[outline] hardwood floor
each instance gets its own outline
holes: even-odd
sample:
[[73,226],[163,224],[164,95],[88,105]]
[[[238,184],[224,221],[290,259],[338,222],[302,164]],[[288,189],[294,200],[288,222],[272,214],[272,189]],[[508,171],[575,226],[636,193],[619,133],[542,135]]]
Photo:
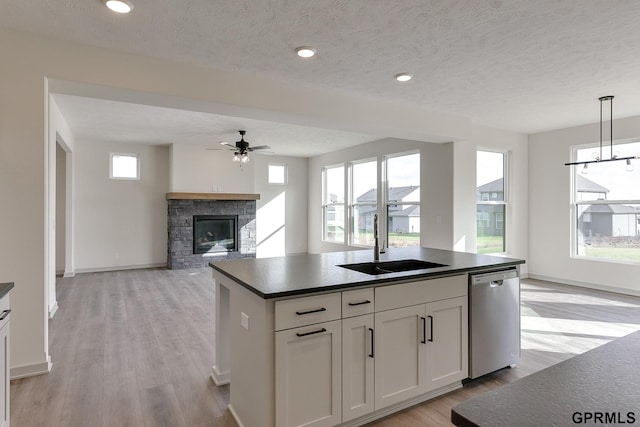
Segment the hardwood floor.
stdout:
[[[231,427],[236,425],[226,407],[229,400],[229,386],[216,387],[209,377],[213,359],[214,289],[209,269],[171,271],[159,269],[82,274],[72,278],[58,279],[58,312],[50,322],[50,351],[54,365],[51,374],[11,381],[11,421],[13,426],[195,426]],[[516,368],[503,370],[468,383],[461,389],[373,423],[369,426],[449,426],[451,407],[463,401],[627,334],[640,329],[640,298],[601,292],[525,279],[522,284],[522,360]]]

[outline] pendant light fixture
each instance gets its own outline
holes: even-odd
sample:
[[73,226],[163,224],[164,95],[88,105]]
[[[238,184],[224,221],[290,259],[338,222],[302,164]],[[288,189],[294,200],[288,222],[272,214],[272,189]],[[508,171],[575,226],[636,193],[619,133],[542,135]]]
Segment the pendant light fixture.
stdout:
[[[613,151],[613,100],[614,96],[610,95],[608,96],[599,97],[600,105],[600,138],[599,153],[594,153],[594,160],[575,162],[569,162],[564,164],[568,166],[575,165],[583,165],[582,171],[583,175],[588,173],[588,164],[615,161],[626,161],[626,171],[633,171],[633,165],[631,164],[631,160],[640,158],[640,155],[624,157],[621,157]],[[609,102],[610,124],[610,151],[608,159],[603,157],[603,102]]]

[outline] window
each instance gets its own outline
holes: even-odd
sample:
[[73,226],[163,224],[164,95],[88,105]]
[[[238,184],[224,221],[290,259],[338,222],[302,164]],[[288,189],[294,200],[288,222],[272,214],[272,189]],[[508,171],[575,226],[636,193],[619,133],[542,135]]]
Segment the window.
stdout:
[[[362,160],[323,168],[323,240],[359,246],[374,246],[373,232],[374,214],[379,213],[379,243],[380,247],[395,246],[412,246],[420,244],[420,153],[416,152]],[[349,177],[349,185],[345,185],[345,176]],[[384,194],[384,198],[380,199],[378,194]],[[384,176],[378,171],[385,171]],[[383,180],[386,184],[383,188]]]
[[110,178],[113,179],[135,180],[140,179],[140,171],[139,156],[136,154],[123,154],[111,153],[110,158]]
[[326,167],[323,170],[323,240],[344,243],[345,239],[345,180],[344,182],[345,169],[343,165]]
[[[631,160],[627,166],[624,161],[589,164],[587,168],[581,166],[573,166],[573,233],[575,256],[622,262],[640,263],[640,257],[640,180],[640,167],[637,160]],[[615,144],[614,148],[618,157],[636,156],[640,151],[640,141]],[[589,145],[574,148],[574,161],[586,161],[593,160],[594,153],[600,154],[597,146]]]
[[403,155],[389,156],[385,158],[386,182],[386,191],[385,210],[387,217],[387,241],[389,247],[408,246],[415,246],[420,244],[420,153],[412,153]]
[[350,207],[351,225],[351,244],[357,245],[374,246],[373,233],[373,222],[374,214],[377,213],[377,201],[378,185],[377,168],[378,164],[377,160],[371,160],[351,163],[351,203]]
[[286,184],[286,165],[272,164],[268,164],[268,184]]
[[507,205],[506,195],[506,153],[489,151],[477,151],[477,189],[476,194],[477,230],[477,253],[481,254],[498,253],[506,253],[506,234],[505,221]]

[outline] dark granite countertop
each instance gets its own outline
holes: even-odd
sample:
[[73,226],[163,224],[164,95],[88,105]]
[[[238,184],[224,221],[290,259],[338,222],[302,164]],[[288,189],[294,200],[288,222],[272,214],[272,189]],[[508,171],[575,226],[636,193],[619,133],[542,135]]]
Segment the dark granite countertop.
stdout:
[[594,425],[625,425],[640,422],[640,364],[637,359],[640,352],[640,330],[538,372],[455,406],[452,410],[451,421],[459,427],[566,426],[583,424]]
[[275,298],[363,286],[376,286],[401,281],[425,278],[432,278],[485,270],[491,270],[516,266],[525,262],[519,259],[417,247],[391,248],[379,256],[381,261],[412,259],[434,262],[447,265],[442,267],[376,275],[371,275],[350,270],[338,265],[367,262],[373,261],[373,249],[344,252],[294,255],[283,257],[232,260],[209,263],[212,268],[235,281],[265,299]]
[[13,282],[9,282],[7,283],[0,283],[0,298],[4,297],[14,286],[14,284]]

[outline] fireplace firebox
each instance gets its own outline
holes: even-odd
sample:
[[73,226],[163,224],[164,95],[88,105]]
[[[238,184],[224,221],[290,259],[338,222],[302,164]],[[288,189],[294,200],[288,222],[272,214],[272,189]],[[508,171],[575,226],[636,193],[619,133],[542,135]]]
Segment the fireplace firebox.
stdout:
[[196,254],[218,252],[233,252],[238,251],[237,215],[193,215],[193,253]]

